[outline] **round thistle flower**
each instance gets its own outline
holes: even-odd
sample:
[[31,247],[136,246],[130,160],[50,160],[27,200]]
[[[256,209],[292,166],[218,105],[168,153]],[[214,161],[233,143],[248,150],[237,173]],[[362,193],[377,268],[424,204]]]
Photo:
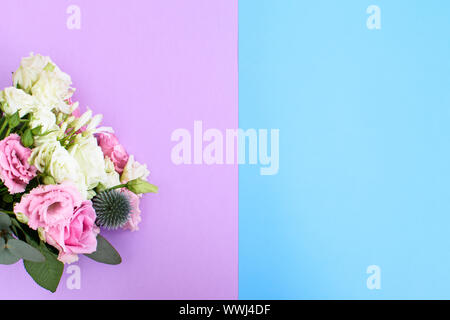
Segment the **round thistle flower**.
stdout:
[[132,208],[128,197],[124,194],[116,190],[107,190],[96,195],[92,200],[93,206],[95,210],[97,215],[96,224],[102,227],[110,229],[116,229],[121,227],[128,221],[130,214]]

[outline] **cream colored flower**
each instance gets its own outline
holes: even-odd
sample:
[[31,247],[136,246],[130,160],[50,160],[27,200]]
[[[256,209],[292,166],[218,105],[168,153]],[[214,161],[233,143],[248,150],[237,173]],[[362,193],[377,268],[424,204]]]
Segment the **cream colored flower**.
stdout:
[[87,188],[84,176],[78,163],[72,155],[63,147],[62,147],[58,141],[49,141],[33,149],[33,151],[28,161],[33,165],[41,172],[52,177],[56,183],[61,183],[65,181],[72,181],[77,187],[85,200],[87,196]]
[[51,61],[49,57],[40,55],[36,55],[30,54],[30,56],[23,58],[19,67],[13,75],[13,83],[15,87],[19,86],[26,91],[30,92],[31,88],[38,79],[41,73],[44,69]]
[[32,87],[31,90],[32,94],[36,99],[39,106],[50,109],[54,109],[58,112],[69,113],[71,112],[71,107],[66,100],[67,100],[72,96],[73,92],[72,88],[70,87],[71,83],[70,76],[57,76],[55,71],[50,71],[44,70],[40,75],[38,79]]
[[117,173],[115,169],[114,164],[108,157],[105,157],[105,163],[106,179],[103,185],[106,188],[111,188],[113,187],[121,184],[120,177],[118,173]]
[[39,126],[41,126],[41,132],[44,133],[49,131],[58,130],[59,130],[59,128],[56,124],[56,119],[55,114],[51,111],[47,109],[43,108],[41,108],[34,111],[31,117],[30,123],[29,123],[31,128],[33,129]]
[[22,90],[14,87],[9,87],[0,92],[0,101],[2,104],[2,109],[7,115],[11,115],[19,111],[19,116],[22,117],[31,112],[35,109],[36,105],[36,101],[34,97],[28,94]]
[[130,155],[127,163],[125,167],[121,176],[121,181],[122,183],[126,183],[129,181],[140,178],[141,179],[146,180],[148,177],[150,173],[148,170],[146,165],[143,165],[138,162],[134,160],[134,156]]
[[94,188],[100,183],[104,183],[106,179],[105,163],[101,148],[97,144],[96,139],[92,136],[84,138],[77,136],[73,145],[69,148],[69,152],[77,162],[85,179],[85,183],[88,189],[89,190]]

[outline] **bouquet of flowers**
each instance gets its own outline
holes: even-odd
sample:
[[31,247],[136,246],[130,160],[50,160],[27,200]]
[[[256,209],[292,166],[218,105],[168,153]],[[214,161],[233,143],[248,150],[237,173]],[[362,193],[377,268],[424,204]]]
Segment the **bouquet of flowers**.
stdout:
[[98,262],[109,264],[119,264],[122,258],[106,239],[100,235],[101,228],[137,230],[141,220],[139,203],[143,193],[157,193],[157,187],[147,182],[149,173],[146,166],[136,161],[119,142],[111,127],[99,127],[102,117],[89,110],[81,114],[78,108],[79,103],[71,100],[74,90],[70,76],[62,71],[49,57],[32,54],[28,57],[23,58],[19,67],[13,74],[13,85],[0,92],[0,264],[11,265],[22,259],[26,270],[39,285],[55,293],[65,265],[78,260],[78,255],[83,254]]

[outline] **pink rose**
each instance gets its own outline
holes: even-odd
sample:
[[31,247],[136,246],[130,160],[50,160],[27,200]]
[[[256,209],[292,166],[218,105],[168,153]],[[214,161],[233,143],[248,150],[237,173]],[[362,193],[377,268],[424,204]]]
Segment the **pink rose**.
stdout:
[[140,217],[141,212],[139,208],[140,197],[134,193],[125,188],[122,188],[118,190],[127,196],[130,202],[131,208],[131,210],[129,219],[123,227],[123,229],[127,229],[132,231],[136,231],[139,230],[138,225],[141,221],[141,215]]
[[63,226],[59,225],[49,227],[45,231],[46,242],[55,247],[59,250],[58,260],[64,263],[71,263],[78,260],[78,254],[88,254],[96,251],[97,245],[96,237],[100,230],[95,224],[96,214],[91,201],[84,201],[79,207],[75,208],[72,218],[68,224]]
[[64,263],[70,263],[77,260],[77,254],[84,254],[95,252],[97,245],[96,237],[99,232],[99,228],[95,225],[96,215],[95,210],[93,209],[91,201],[82,201],[81,195],[74,184],[66,182],[59,185],[43,185],[35,188],[28,194],[22,197],[21,202],[15,205],[14,210],[15,213],[21,213],[28,218],[28,225],[33,229],[42,228],[47,243],[53,246],[59,250],[59,254],[58,259]]
[[24,147],[21,143],[20,137],[16,134],[11,134],[0,142],[0,177],[11,194],[23,192],[28,184],[36,175],[36,168],[28,163],[28,159],[30,156],[32,151],[28,148]]
[[119,144],[114,147],[113,151],[110,156],[110,158],[114,164],[115,168],[116,171],[120,174],[122,173],[128,161],[129,156],[123,146]]
[[67,225],[71,220],[74,214],[74,208],[81,206],[82,202],[82,197],[76,186],[71,183],[64,183],[59,185],[42,185],[33,189],[30,193],[22,197],[21,202],[16,204],[14,207],[14,212],[24,214],[28,219],[28,225],[35,230],[40,227],[46,228],[57,225]]
[[104,156],[109,157],[114,164],[115,169],[118,173],[122,173],[124,168],[128,161],[129,156],[125,149],[119,142],[116,136],[112,133],[104,132],[96,134],[97,141],[99,145],[103,152]]

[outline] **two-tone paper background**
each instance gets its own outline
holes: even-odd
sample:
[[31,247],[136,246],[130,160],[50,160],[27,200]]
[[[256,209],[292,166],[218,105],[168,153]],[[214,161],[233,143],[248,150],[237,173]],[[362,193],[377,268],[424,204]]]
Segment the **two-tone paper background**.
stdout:
[[[138,161],[148,163],[152,183],[159,186],[160,193],[146,196],[141,204],[143,221],[138,232],[106,233],[124,260],[120,266],[102,266],[84,257],[77,264],[81,273],[81,289],[69,289],[67,268],[56,294],[47,293],[29,278],[21,264],[0,267],[0,298],[77,299],[278,299],[306,299],[450,298],[450,4],[443,0],[422,1],[352,0],[341,1],[265,0],[106,0],[1,0],[0,5],[0,87],[7,87],[21,58],[32,52],[48,55],[72,77],[80,104],[104,115],[104,125],[114,126],[117,136]],[[173,131],[183,127],[193,133],[194,121],[202,121],[204,129],[213,128],[225,133],[226,129],[279,129],[279,172],[270,176],[260,175],[260,166],[247,164],[174,164],[171,158]],[[369,6],[377,6],[381,13],[381,28],[368,29]],[[80,28],[70,29],[67,24],[72,4],[80,9]],[[374,269],[378,272],[380,286],[375,288],[368,283]]]

